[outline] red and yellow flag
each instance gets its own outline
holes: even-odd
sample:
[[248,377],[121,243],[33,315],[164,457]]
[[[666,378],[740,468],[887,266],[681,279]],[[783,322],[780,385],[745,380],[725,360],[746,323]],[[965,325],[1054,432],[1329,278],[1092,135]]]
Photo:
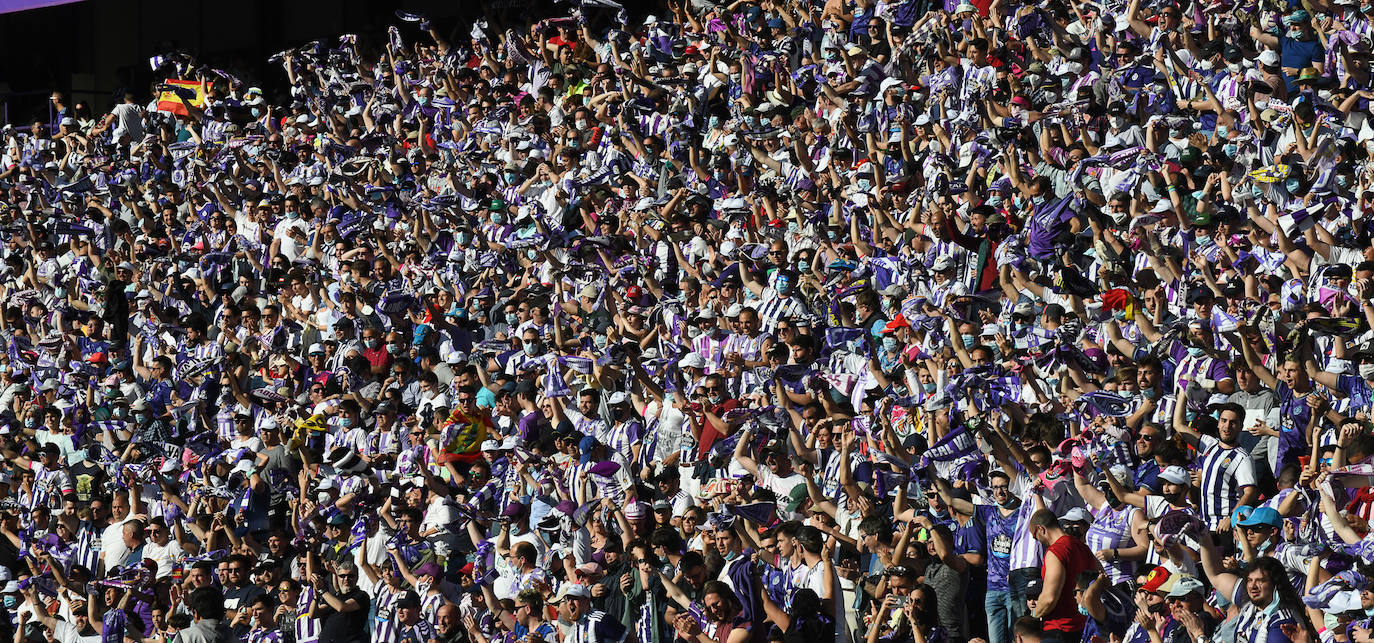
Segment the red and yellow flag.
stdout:
[[[185,117],[190,115],[181,97],[172,91],[166,90],[159,94],[157,105],[158,111],[170,112]],[[204,108],[206,99],[205,86],[199,81],[168,79],[165,84],[171,86],[177,86],[187,88],[195,93],[195,97],[189,102],[197,108]]]

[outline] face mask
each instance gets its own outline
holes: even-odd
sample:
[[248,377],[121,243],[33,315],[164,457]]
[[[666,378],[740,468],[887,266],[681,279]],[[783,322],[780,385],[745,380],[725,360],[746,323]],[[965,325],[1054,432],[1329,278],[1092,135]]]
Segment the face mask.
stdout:
[[886,351],[891,352],[895,352],[898,346],[898,342],[896,338],[892,337],[884,337],[883,340],[883,347]]
[[6,609],[12,610],[16,609],[18,605],[18,598],[12,595],[7,595],[3,597],[3,602]]
[[1200,61],[1199,64],[1200,69],[1204,71],[1209,71],[1213,69],[1214,65],[1213,61],[1209,59],[1205,59],[1207,60]]
[[1079,613],[1084,616],[1090,616],[1087,608],[1081,605],[1078,605],[1077,609]]
[[531,249],[526,251],[527,260],[528,259],[532,261],[537,259],[538,255],[538,251]]
[[936,392],[937,388],[936,384],[933,382],[923,384],[924,391],[928,394],[932,394]]
[[514,326],[518,325],[519,321],[518,315],[515,313],[506,313],[505,317],[506,323],[510,326]]
[[517,177],[515,173],[511,172],[505,172],[504,175],[504,179],[507,184],[515,184]]
[[1301,186],[1301,182],[1296,179],[1290,179],[1285,181],[1285,189],[1290,193],[1295,193],[1299,190]]
[[566,147],[574,150],[579,148],[580,141],[576,139],[573,139],[567,142]]
[[348,417],[341,417],[339,420],[339,426],[344,429],[351,427],[352,423],[352,419]]
[[1188,351],[1189,356],[1196,358],[1203,356],[1205,353],[1205,349],[1198,347],[1188,347],[1187,351]]
[[1361,364],[1358,368],[1359,374],[1366,380],[1374,379],[1374,364]]
[[777,292],[781,295],[786,295],[790,290],[791,286],[790,282],[786,279],[779,279],[776,283],[776,288]]
[[1158,392],[1153,388],[1147,389],[1141,392],[1143,396],[1150,399],[1154,399],[1158,397]]
[[1223,146],[1223,152],[1226,156],[1230,158],[1234,158],[1238,153],[1238,146],[1235,144],[1227,144]]
[[1217,137],[1223,139],[1227,137],[1229,133],[1229,128],[1224,125],[1217,125],[1215,130]]
[[577,119],[575,122],[575,126],[578,131],[584,131],[588,129],[588,122],[584,119]]
[[720,122],[720,118],[717,116],[711,116],[708,120],[708,127],[711,129],[715,129],[719,127]]
[[1118,129],[1124,129],[1127,125],[1127,119],[1124,117],[1117,116],[1113,116],[1109,119],[1112,127]]
[[1292,28],[1288,30],[1288,35],[1290,39],[1298,40],[1302,38],[1303,34],[1303,30],[1299,28]]
[[714,405],[719,404],[723,401],[723,396],[719,394],[712,394],[708,396],[709,402]]
[[465,232],[460,232],[455,235],[455,242],[459,245],[466,245],[470,240],[470,235]]
[[717,182],[724,182],[727,174],[723,171],[716,170],[713,176]]
[[393,355],[398,354],[402,351],[403,347],[400,343],[390,343],[387,347],[388,351]]
[[871,189],[872,185],[871,181],[867,179],[860,179],[855,183],[860,191],[867,191]]
[[975,341],[975,336],[968,334],[961,334],[961,340],[965,348],[970,348],[974,345]]
[[533,356],[537,354],[539,349],[539,342],[524,342],[523,347],[525,353],[529,356]]
[[504,214],[499,212],[493,212],[490,217],[492,224],[497,225],[502,225],[505,221]]
[[421,96],[417,98],[418,104],[422,106],[428,106],[430,99],[426,96]]
[[1032,198],[1032,203],[1037,206],[1041,205],[1045,203],[1047,199],[1043,196],[1037,196]]
[[1350,184],[1350,181],[1348,177],[1343,175],[1338,175],[1335,179],[1337,186],[1343,188],[1348,188]]
[[367,348],[371,349],[375,349],[379,344],[379,340],[375,339],[364,339],[364,344]]
[[593,336],[593,343],[598,349],[605,348],[608,342],[608,336],[598,334]]
[[135,415],[135,421],[141,424],[148,422],[149,416],[145,413],[139,413]]
[[28,418],[24,420],[24,426],[31,429],[37,427],[37,420],[34,418]]
[[687,334],[690,339],[695,339],[702,335],[702,331],[698,327],[692,326],[687,327]]
[[1161,602],[1156,604],[1150,605],[1148,611],[1152,614],[1162,614],[1166,613],[1167,607],[1165,603]]

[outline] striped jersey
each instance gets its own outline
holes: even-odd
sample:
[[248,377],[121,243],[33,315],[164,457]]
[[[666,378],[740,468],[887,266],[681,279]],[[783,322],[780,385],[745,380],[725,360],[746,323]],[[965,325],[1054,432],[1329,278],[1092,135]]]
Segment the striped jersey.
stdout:
[[1255,478],[1253,461],[1248,452],[1241,448],[1227,448],[1215,437],[1204,435],[1199,440],[1198,468],[1201,472],[1201,496],[1200,513],[1204,521],[1213,529],[1233,511],[1243,489],[1255,485]]

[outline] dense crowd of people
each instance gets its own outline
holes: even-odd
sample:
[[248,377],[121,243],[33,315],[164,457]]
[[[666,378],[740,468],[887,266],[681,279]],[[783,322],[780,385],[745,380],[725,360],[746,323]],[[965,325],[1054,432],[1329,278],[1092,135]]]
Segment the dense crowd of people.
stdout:
[[156,86],[127,93],[107,111],[52,94],[56,118],[0,131],[0,536],[0,633],[18,643],[701,643],[1320,642],[1370,642],[1374,605],[1374,301],[1372,0],[1079,0],[928,2],[913,0],[688,0],[648,8],[582,0],[540,15],[521,1],[491,7],[476,24],[441,25],[402,10],[387,32],[316,41],[272,57],[273,79],[213,68],[186,51],[153,57]]

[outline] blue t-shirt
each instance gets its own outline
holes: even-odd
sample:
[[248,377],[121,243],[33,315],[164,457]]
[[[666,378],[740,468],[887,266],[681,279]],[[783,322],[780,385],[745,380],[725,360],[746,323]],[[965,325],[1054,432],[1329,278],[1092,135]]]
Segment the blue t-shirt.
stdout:
[[984,536],[987,572],[987,591],[1009,591],[1010,557],[1014,541],[1016,524],[1020,512],[1016,512],[1004,517],[997,507],[989,505],[977,506],[976,521],[984,526]]

